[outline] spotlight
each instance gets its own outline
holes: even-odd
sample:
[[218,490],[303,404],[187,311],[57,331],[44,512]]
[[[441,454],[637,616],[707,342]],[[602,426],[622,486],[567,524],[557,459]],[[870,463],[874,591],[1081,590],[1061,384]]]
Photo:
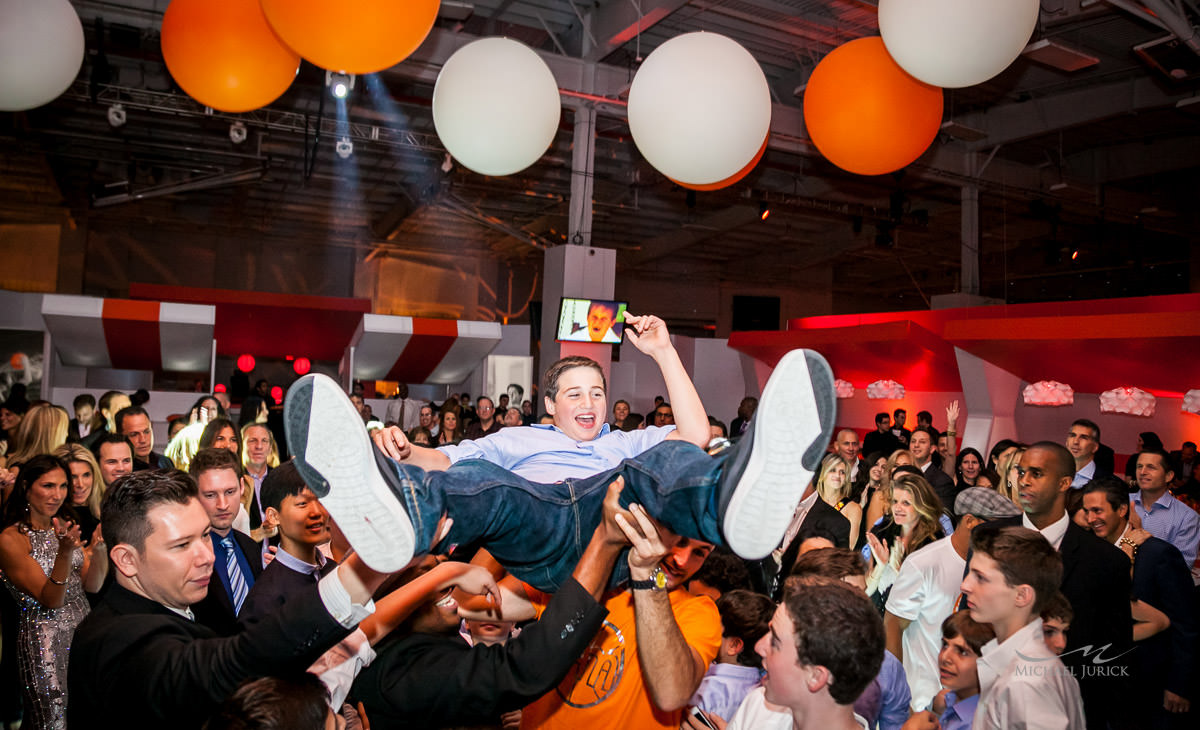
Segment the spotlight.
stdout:
[[116,129],[126,124],[127,118],[126,112],[124,108],[121,104],[112,104],[107,111],[107,118],[110,125]]
[[759,214],[760,220],[764,221],[767,220],[771,212],[767,202],[764,200],[759,203]]
[[1080,255],[1080,251],[1078,249],[1074,249],[1076,250],[1073,250],[1070,257],[1072,261],[1077,261]]
[[232,143],[237,144],[243,143],[247,138],[247,129],[243,122],[238,121],[231,124],[229,130],[229,137]]
[[351,74],[338,73],[327,71],[326,76],[326,84],[335,99],[345,99],[353,89],[355,84],[355,76]]
[[335,149],[338,156],[342,159],[347,159],[353,154],[354,148],[353,142],[347,137],[342,137],[336,142]]

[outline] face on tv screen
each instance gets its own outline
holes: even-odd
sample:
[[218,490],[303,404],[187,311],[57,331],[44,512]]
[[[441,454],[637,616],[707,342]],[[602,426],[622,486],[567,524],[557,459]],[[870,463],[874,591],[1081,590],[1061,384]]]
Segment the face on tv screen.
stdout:
[[563,298],[561,306],[556,338],[558,341],[579,342],[590,342],[616,344],[620,342],[624,326],[624,316],[628,303],[609,300],[570,298]]

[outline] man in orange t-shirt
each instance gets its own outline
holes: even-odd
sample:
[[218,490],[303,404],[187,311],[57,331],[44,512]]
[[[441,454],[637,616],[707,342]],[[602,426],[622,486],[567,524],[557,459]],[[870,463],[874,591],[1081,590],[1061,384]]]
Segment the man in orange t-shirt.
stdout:
[[680,728],[683,711],[717,653],[722,637],[722,626],[716,606],[708,597],[693,597],[682,587],[702,565],[713,546],[709,543],[677,537],[656,529],[649,517],[635,505],[632,509],[641,538],[634,541],[629,553],[631,579],[628,588],[609,597],[604,605],[610,613],[593,642],[557,688],[523,710],[521,727],[551,729]]

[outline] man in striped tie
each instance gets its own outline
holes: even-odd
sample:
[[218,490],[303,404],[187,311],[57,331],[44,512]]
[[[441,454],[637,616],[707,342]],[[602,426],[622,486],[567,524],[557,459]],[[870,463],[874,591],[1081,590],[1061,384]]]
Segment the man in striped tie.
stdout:
[[214,559],[207,597],[193,606],[197,621],[222,635],[230,635],[236,632],[238,615],[249,591],[262,571],[261,544],[231,527],[240,507],[243,490],[240,465],[231,451],[213,448],[199,451],[190,463],[189,472],[198,484],[200,502],[210,517],[211,531],[209,535],[214,553]]

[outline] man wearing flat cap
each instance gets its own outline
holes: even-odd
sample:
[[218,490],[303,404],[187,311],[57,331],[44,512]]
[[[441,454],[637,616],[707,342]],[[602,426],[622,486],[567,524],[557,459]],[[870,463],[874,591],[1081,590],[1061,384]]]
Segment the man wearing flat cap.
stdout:
[[1019,516],[1022,512],[1014,503],[992,489],[972,487],[961,491],[954,504],[954,511],[959,517],[958,525],[952,534],[920,549],[904,560],[888,599],[884,619],[888,650],[902,660],[912,696],[911,707],[915,712],[925,709],[940,689],[938,658],[942,636],[941,623],[954,611],[966,565],[971,531],[976,525],[996,519]]

